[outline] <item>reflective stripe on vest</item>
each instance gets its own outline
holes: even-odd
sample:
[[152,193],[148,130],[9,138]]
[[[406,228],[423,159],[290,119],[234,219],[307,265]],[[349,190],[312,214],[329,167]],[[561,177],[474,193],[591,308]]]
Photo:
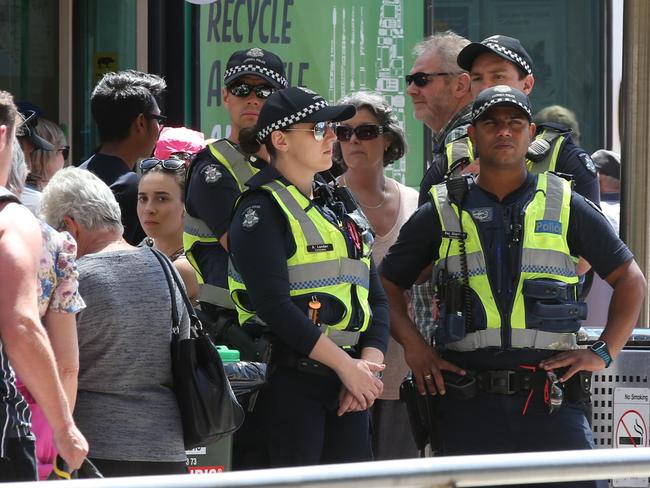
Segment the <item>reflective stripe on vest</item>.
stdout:
[[[231,309],[235,308],[227,288],[223,288],[210,284],[206,284],[193,252],[196,245],[220,245],[219,241],[207,224],[199,218],[191,216],[186,212],[184,218],[184,224],[183,243],[187,259],[193,267],[199,284],[199,301]],[[225,139],[221,139],[208,146],[210,153],[234,178],[241,191],[245,190],[245,183],[260,170],[251,164],[249,158],[236,149],[234,145]]]
[[[552,174],[543,174],[537,176],[537,186],[532,198],[527,204],[523,220],[523,234],[521,267],[512,309],[503,313],[508,313],[513,347],[531,347],[524,344],[536,343],[539,331],[526,328],[525,308],[522,287],[525,280],[542,278],[555,280],[574,285],[579,281],[575,270],[576,260],[568,250],[567,237],[571,192],[569,182]],[[470,213],[463,210],[463,230],[467,235],[465,242],[470,286],[476,293],[485,311],[488,330],[495,329],[494,333],[480,332],[479,339],[466,339],[469,344],[486,343],[495,347],[501,346],[501,330],[503,318],[497,306],[487,274],[486,260],[480,241],[477,227]],[[442,184],[433,187],[431,191],[434,204],[439,216],[443,232],[460,232],[457,206],[448,202],[446,186]],[[446,269],[450,276],[457,279],[462,277],[459,240],[443,237],[438,252],[440,257],[435,263],[435,275],[442,269]],[[550,344],[554,343],[567,344],[563,334],[557,334],[556,338],[545,332],[544,339]]]
[[[575,349],[577,345],[576,335],[572,333],[555,333],[532,329],[513,329],[511,335],[511,341],[512,347],[521,348],[564,350]],[[472,351],[483,348],[501,346],[501,333],[500,329],[486,329],[468,333],[462,340],[445,345],[448,349],[461,352]]]
[[[364,331],[370,322],[370,311],[368,301],[370,259],[366,258],[358,260],[349,258],[346,239],[340,229],[326,219],[312,202],[301,194],[293,185],[287,186],[275,180],[259,188],[270,193],[285,215],[296,245],[296,252],[287,261],[290,292],[291,297],[309,296],[320,293],[336,297],[342,303],[344,310],[343,317],[335,324],[322,324],[340,331]],[[241,298],[246,291],[242,278],[231,263],[229,267],[229,285],[232,297],[237,306],[241,325],[254,314],[253,310],[246,309]],[[364,319],[361,324],[351,323],[351,311],[355,294]],[[314,245],[330,244],[331,249],[323,252],[308,252]],[[346,336],[345,342],[349,342],[351,336]]]

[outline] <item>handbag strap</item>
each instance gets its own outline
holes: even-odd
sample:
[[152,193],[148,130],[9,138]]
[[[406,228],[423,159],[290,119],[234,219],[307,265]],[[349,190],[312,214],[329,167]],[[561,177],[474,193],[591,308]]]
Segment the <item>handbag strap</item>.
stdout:
[[194,309],[184,287],[167,256],[158,250],[152,247],[150,248],[160,263],[162,267],[170,290],[172,306],[173,333],[178,336],[180,323],[175,296],[174,283],[182,298],[190,320],[191,331],[198,335],[203,332],[203,326]]

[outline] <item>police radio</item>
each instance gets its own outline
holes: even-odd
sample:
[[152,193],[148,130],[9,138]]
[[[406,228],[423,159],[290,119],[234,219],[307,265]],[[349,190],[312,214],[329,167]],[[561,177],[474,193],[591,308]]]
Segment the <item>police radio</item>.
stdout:
[[472,315],[471,298],[469,284],[469,275],[465,245],[466,234],[463,229],[462,216],[463,203],[469,191],[469,175],[463,175],[448,178],[445,183],[449,199],[459,207],[459,224],[460,232],[448,237],[459,240],[460,262],[462,276],[460,282],[449,278],[447,269],[441,270],[437,277],[437,287],[439,291],[441,325],[436,330],[436,342],[442,344],[459,341],[465,337],[467,329],[471,324]]

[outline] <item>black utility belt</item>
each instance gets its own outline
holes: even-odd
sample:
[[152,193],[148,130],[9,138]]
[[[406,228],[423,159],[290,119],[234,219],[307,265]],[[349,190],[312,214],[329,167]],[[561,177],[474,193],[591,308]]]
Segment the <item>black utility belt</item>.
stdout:
[[283,350],[281,353],[273,355],[272,361],[274,366],[282,366],[294,369],[306,373],[324,377],[335,377],[337,376],[334,370],[324,364],[304,356],[300,356],[290,353],[286,354]]
[[571,377],[567,382],[561,383],[548,379],[554,377],[559,378],[567,369],[559,369],[550,373],[540,368],[532,366],[513,370],[489,370],[467,371],[466,375],[462,376],[445,371],[444,376],[447,393],[456,398],[470,399],[476,396],[479,392],[508,395],[519,395],[523,396],[530,395],[531,391],[546,392],[552,382],[563,390],[563,399],[573,403],[580,403],[590,400],[591,372],[580,372]]

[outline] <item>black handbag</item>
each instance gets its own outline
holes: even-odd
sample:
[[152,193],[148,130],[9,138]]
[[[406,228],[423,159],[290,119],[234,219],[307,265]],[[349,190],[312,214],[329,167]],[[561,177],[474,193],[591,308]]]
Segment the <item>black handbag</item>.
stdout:
[[[234,432],[240,427],[244,419],[244,412],[236,398],[226,375],[222,361],[211,339],[205,331],[193,308],[182,283],[167,257],[157,250],[152,248],[164,271],[170,292],[172,311],[172,330],[171,353],[174,390],[178,403],[182,420],[185,448],[189,449],[214,443],[221,438]],[[181,339],[179,335],[179,317],[174,289],[174,282],[181,295],[190,318],[190,339]]]

